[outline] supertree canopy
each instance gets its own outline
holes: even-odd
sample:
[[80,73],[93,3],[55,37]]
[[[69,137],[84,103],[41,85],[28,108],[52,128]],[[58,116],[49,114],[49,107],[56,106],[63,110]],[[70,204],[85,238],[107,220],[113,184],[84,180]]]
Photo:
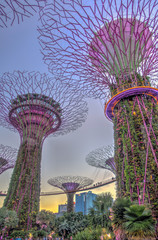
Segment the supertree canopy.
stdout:
[[[48,65],[50,72],[63,71],[63,67],[66,72],[65,77],[65,81],[70,79],[70,75],[74,79],[78,78],[81,82],[85,84],[90,80],[91,86],[90,92],[97,89],[99,96],[102,89],[104,95],[106,94],[105,89],[111,89],[110,94],[114,94],[126,88],[133,86],[149,85],[149,78],[146,76],[153,76],[157,71],[158,62],[157,53],[157,47],[158,15],[157,10],[158,4],[157,0],[139,0],[141,1],[131,0],[127,1],[103,0],[81,1],[83,0],[54,0],[52,4],[48,4],[40,13],[41,25],[39,25],[39,38],[42,49],[44,61]],[[154,83],[154,77],[151,82]],[[140,78],[143,77],[144,81]],[[98,84],[100,87],[98,90]]]
[[16,163],[10,183],[9,189],[4,204],[7,208],[15,210],[18,214],[20,220],[19,227],[23,229],[29,229],[34,226],[36,220],[36,216],[39,210],[40,180],[40,167],[42,146],[45,138],[50,135],[58,136],[58,135],[67,133],[76,129],[85,121],[87,114],[87,104],[80,99],[72,90],[71,87],[66,87],[57,80],[53,83],[53,78],[48,77],[46,74],[22,72],[18,71],[12,74],[10,73],[5,73],[1,78],[1,88],[0,92],[1,96],[0,101],[0,125],[8,128],[19,133],[21,141]]
[[99,168],[106,169],[110,171],[114,174],[115,174],[116,170],[114,159],[114,147],[110,145],[107,145],[109,146],[99,148],[89,153],[86,157],[86,162],[90,165]]
[[[93,0],[89,1],[75,0],[54,0],[53,4],[48,5],[41,11],[40,16],[42,25],[39,26],[40,40],[45,62],[48,66],[50,71],[59,73],[65,70],[65,81],[71,80],[74,81],[78,80],[83,87],[88,82],[89,91],[95,93],[102,91],[106,101],[105,111],[106,117],[114,122],[115,152],[116,176],[117,180],[117,193],[119,197],[125,196],[130,197],[132,201],[136,200],[141,204],[147,201],[150,205],[154,215],[158,217],[158,127],[158,86],[158,47],[158,0],[130,0],[126,1],[106,0]],[[57,68],[53,67],[59,63]]]
[[55,177],[48,180],[48,183],[53,186],[62,189],[67,195],[67,212],[73,212],[74,205],[73,202],[74,195],[76,192],[78,190],[84,187],[92,184],[94,182],[90,178],[78,176],[58,176],[60,177]]
[[35,13],[42,7],[43,7],[46,1],[46,0],[6,0],[2,0],[0,3],[0,27],[3,28],[14,24],[14,22],[20,23],[22,21],[26,18],[30,17],[31,16]]
[[17,155],[18,152],[16,148],[13,148],[9,146],[5,146],[2,144],[0,144],[0,174],[4,172],[5,171],[10,168],[14,168],[15,163]]

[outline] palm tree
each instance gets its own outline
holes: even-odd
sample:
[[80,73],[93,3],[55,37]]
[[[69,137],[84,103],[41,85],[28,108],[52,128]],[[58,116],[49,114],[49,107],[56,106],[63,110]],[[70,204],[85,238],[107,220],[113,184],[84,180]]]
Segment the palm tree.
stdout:
[[108,209],[111,208],[113,201],[113,197],[112,199],[111,193],[107,192],[109,193],[105,193],[97,195],[96,199],[93,202],[95,210],[99,213],[97,214],[100,214],[106,213],[110,210]]
[[131,239],[139,240],[144,239],[144,240],[147,239],[147,240],[151,239],[155,239],[156,238],[151,238],[155,236],[155,223],[151,214],[151,211],[148,209],[143,205],[132,205],[129,207],[124,208],[126,209],[126,210],[124,214],[125,224],[124,222],[124,227],[126,230],[128,237]]
[[95,227],[100,224],[98,222],[97,214],[96,210],[93,208],[89,208],[88,218],[89,224],[91,227]]
[[93,202],[93,208],[89,208],[89,212],[88,216],[89,224],[92,228],[95,228],[100,225],[102,227],[106,228],[107,231],[110,232],[112,231],[111,221],[109,217],[110,213],[110,208],[112,207],[113,199],[110,193],[102,193],[104,194],[99,194]]
[[114,203],[112,209],[112,219],[113,229],[117,240],[122,240],[126,239],[125,229],[124,228],[123,223],[125,222],[124,215],[124,214],[126,210],[125,208],[128,207],[130,207],[131,203],[132,202],[128,199],[124,198],[117,198]]

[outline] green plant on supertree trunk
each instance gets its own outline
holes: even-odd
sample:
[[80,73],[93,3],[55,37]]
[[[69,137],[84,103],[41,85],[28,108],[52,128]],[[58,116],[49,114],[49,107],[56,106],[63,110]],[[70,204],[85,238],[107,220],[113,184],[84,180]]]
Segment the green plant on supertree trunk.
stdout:
[[67,212],[69,213],[74,211],[74,201],[73,200],[75,193],[68,193],[67,196]]
[[[158,158],[157,145],[158,127],[156,123],[157,122],[158,108],[157,103],[153,97],[146,95],[141,95],[141,94],[137,96],[131,96],[120,100],[115,107],[114,111],[115,113],[114,121],[115,151],[115,158],[117,177],[117,189],[119,197],[129,197],[133,201],[138,201],[139,204],[146,203],[150,203],[153,214],[155,217],[158,216],[158,202],[157,198],[158,188],[158,181],[157,166],[154,158]],[[147,135],[149,132],[149,138]]]
[[[28,147],[28,143],[26,142],[21,144],[18,155],[15,167],[12,176],[9,187],[7,196],[4,202],[4,206],[7,206],[8,209],[13,209],[18,210],[19,221],[19,225],[24,226],[26,225],[26,222],[31,222],[31,227],[35,227],[36,224],[35,217],[39,211],[39,206],[40,184],[40,175],[41,153],[41,146],[35,145],[37,144]],[[29,216],[25,213],[28,212]]]

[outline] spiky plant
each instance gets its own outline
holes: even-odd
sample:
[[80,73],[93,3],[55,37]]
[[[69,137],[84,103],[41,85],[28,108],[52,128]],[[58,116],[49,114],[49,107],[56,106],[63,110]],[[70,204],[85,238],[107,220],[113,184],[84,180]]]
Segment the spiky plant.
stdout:
[[125,222],[124,223],[124,227],[127,234],[130,239],[141,240],[141,239],[146,240],[144,239],[148,240],[152,238],[155,239],[155,223],[152,216],[151,212],[152,211],[148,209],[143,205],[132,205],[128,207],[125,207],[124,218]]

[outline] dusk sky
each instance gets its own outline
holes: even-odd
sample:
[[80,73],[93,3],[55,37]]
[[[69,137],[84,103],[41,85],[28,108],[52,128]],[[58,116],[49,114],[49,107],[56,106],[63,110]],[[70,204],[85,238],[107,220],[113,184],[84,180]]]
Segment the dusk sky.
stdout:
[[[99,100],[87,99],[89,108],[87,121],[77,130],[61,137],[54,137],[51,135],[45,140],[42,153],[41,174],[41,190],[42,192],[59,190],[60,189],[54,188],[47,183],[48,179],[53,177],[67,175],[74,175],[83,176],[91,178],[96,182],[111,178],[114,175],[108,171],[97,169],[88,165],[85,160],[86,155],[97,148],[113,144],[113,124],[107,120],[104,114],[104,103]],[[0,73],[1,75],[6,72],[13,72],[14,70],[27,71],[38,71],[42,73],[47,73],[51,76],[47,68],[42,59],[42,55],[40,52],[40,46],[37,38],[38,36],[37,27],[38,13],[34,17],[27,19],[21,24],[15,24],[11,27],[0,29]],[[56,196],[45,196],[41,197],[41,209],[51,210],[57,212],[58,204],[62,204],[66,202],[66,195],[60,195]],[[19,148],[20,140],[18,133],[11,132],[10,130],[0,127],[0,144],[6,145]],[[7,190],[12,172],[11,169],[0,175],[0,190],[5,191]],[[95,193],[108,192],[110,191],[115,198],[115,183],[92,191]],[[2,206],[4,197],[0,197],[0,207]]]

